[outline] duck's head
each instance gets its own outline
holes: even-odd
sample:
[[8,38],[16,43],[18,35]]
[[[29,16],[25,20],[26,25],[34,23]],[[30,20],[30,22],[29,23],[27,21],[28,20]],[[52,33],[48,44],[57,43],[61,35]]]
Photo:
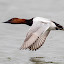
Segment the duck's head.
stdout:
[[6,23],[17,24],[21,24],[26,23],[25,19],[13,18],[5,22],[3,23]]
[[17,24],[26,24],[30,26],[33,24],[33,18],[31,19],[21,19],[17,18],[13,18],[5,22],[2,23],[6,23]]
[[57,23],[53,21],[53,22],[56,26],[56,30],[64,30],[64,27]]

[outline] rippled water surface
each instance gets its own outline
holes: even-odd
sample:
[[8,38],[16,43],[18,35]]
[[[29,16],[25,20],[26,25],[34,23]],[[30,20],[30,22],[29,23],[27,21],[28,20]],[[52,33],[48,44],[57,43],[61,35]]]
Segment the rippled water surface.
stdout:
[[60,25],[64,25],[64,0],[0,0],[0,64],[64,64],[64,31],[51,31],[48,37],[47,37],[46,41],[42,47],[36,51],[23,50],[19,50],[19,49],[23,42],[25,38],[26,34],[28,31],[28,30],[30,27],[26,25],[20,24],[12,25],[14,24],[7,24],[1,23],[5,21],[6,21],[11,18],[15,17],[22,18],[30,18],[38,16],[44,17],[54,20],[52,21],[57,21],[55,22],[62,24]]

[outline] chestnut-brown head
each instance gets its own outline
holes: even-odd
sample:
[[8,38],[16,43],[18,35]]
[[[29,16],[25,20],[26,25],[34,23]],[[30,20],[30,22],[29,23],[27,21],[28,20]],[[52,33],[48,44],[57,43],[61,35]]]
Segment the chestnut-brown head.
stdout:
[[3,23],[7,23],[16,24],[25,24],[26,22],[26,20],[25,19],[13,18],[9,20]]
[[6,23],[17,24],[26,24],[30,26],[33,24],[33,18],[31,19],[21,19],[17,18],[13,18],[5,22],[2,23]]

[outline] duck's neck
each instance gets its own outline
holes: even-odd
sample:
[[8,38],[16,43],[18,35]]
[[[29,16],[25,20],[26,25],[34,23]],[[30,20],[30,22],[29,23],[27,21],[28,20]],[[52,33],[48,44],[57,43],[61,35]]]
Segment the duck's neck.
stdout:
[[26,24],[30,26],[32,26],[33,22],[33,18],[31,19],[26,19]]

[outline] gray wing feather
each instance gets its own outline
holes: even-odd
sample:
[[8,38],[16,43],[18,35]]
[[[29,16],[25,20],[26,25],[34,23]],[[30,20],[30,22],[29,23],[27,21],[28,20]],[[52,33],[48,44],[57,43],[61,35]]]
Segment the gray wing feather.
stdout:
[[33,44],[28,48],[31,50],[36,50],[40,48],[44,43],[46,39],[46,38],[48,35],[50,31],[49,30],[47,31],[43,34],[40,35],[38,39],[33,43],[35,44]]
[[[35,28],[33,32],[31,28],[30,31],[29,31],[27,36],[23,44],[20,49],[27,49],[28,48],[32,50],[35,50],[41,46],[45,40],[47,35],[49,32],[46,31],[49,29],[50,25],[48,24],[44,24],[40,25],[37,29],[37,31]],[[31,31],[32,31],[32,32],[31,33]]]
[[23,41],[25,42],[31,37],[33,33],[37,31],[40,27],[40,25],[36,24],[37,25],[32,25],[29,30],[26,36],[26,39]]

